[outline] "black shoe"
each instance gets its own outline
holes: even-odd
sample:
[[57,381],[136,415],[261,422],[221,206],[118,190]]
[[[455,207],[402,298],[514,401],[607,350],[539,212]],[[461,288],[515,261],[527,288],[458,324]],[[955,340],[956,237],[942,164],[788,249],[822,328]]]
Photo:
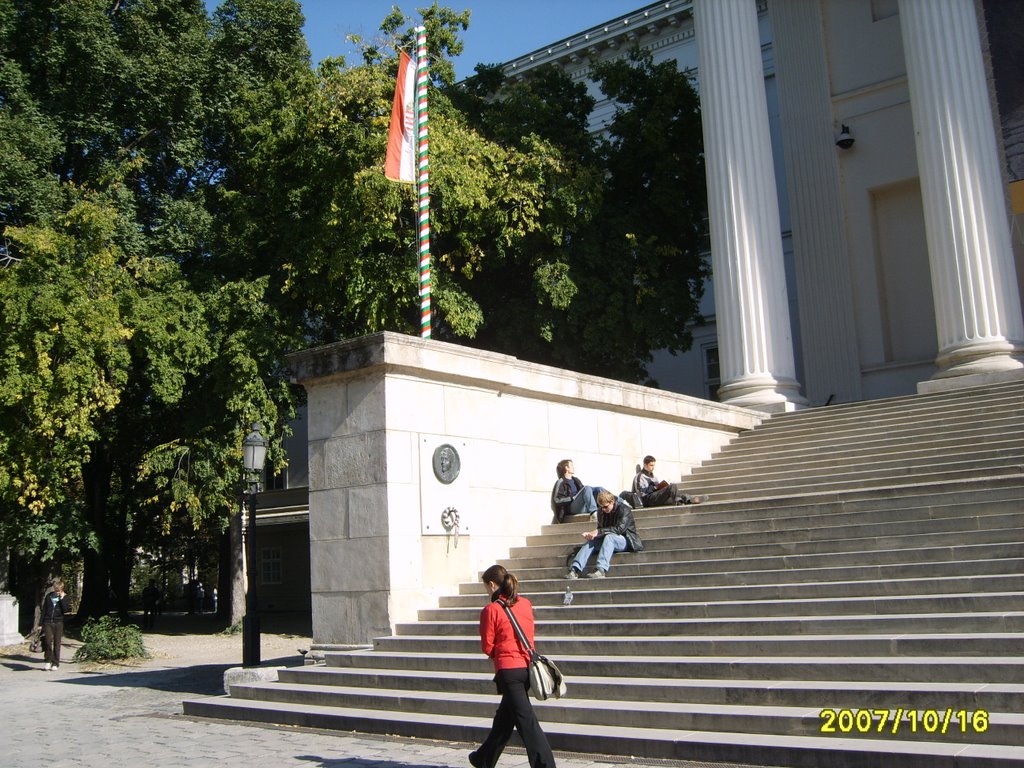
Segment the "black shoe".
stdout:
[[484,764],[482,760],[476,751],[469,753],[468,757],[470,764],[475,768],[484,768]]

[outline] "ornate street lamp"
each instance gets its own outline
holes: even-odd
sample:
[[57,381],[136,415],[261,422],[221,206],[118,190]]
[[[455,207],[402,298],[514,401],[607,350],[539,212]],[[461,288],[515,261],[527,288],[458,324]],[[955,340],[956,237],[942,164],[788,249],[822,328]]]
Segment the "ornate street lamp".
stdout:
[[268,442],[261,433],[262,423],[253,423],[251,431],[243,441],[243,456],[246,488],[245,495],[248,512],[248,522],[245,533],[246,555],[246,611],[243,621],[243,666],[257,666],[261,663],[260,642],[260,622],[258,610],[256,563],[257,559],[256,520],[256,494],[260,492],[262,475],[266,456]]

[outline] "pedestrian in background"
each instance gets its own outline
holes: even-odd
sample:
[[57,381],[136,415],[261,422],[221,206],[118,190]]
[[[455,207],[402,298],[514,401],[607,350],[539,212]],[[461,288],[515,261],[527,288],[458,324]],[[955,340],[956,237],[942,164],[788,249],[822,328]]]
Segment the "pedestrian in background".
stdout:
[[549,744],[537,718],[528,695],[529,684],[528,667],[530,656],[519,642],[503,603],[509,606],[530,645],[534,646],[534,619],[532,605],[528,599],[518,594],[518,580],[502,566],[494,564],[483,573],[482,580],[490,596],[490,602],[481,612],[479,628],[482,652],[493,661],[497,691],[502,696],[489,733],[482,745],[468,756],[473,768],[494,768],[515,728],[523,741],[531,768],[555,768],[555,760]]
[[162,597],[161,591],[157,586],[156,581],[151,579],[147,587],[143,589],[142,593],[143,613],[143,629],[153,629],[155,626],[155,616]]
[[70,598],[65,594],[63,580],[57,577],[52,583],[50,591],[44,596],[41,609],[41,621],[45,670],[59,670],[64,617],[70,612]]

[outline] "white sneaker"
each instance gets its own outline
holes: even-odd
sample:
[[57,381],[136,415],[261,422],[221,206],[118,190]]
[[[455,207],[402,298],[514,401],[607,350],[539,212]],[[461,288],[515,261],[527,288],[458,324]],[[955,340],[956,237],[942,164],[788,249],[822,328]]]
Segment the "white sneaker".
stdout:
[[50,671],[54,669],[54,668],[53,664],[49,663],[47,663],[45,667],[45,671]]

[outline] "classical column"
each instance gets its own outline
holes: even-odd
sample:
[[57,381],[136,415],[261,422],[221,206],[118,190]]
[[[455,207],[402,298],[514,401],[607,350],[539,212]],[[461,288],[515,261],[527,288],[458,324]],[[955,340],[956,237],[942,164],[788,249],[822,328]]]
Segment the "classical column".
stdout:
[[725,403],[787,411],[805,403],[796,380],[783,261],[781,232],[755,0],[695,0],[694,6],[695,34],[698,46],[701,104],[707,172],[712,261],[722,383],[718,394]]
[[996,133],[985,73],[973,0],[899,0],[900,21],[905,53],[924,210],[939,346],[937,378],[1024,368],[1024,327],[1009,235],[1008,216],[996,144]]
[[822,31],[823,25],[821,4],[804,0],[772,0],[769,6],[772,28],[777,91],[783,120],[782,140],[790,207],[796,283],[799,300],[804,389],[810,401],[820,404],[832,398],[841,403],[862,400],[860,360],[839,171],[832,110],[827,58]]

